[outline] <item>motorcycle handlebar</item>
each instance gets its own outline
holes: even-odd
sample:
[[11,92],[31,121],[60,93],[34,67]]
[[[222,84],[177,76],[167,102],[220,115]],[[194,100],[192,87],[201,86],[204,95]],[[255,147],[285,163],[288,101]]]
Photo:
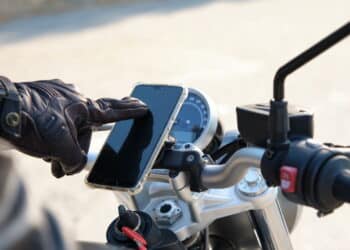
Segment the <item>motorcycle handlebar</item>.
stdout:
[[203,169],[201,176],[201,181],[203,185],[208,188],[224,188],[232,186],[239,182],[245,174],[248,168],[253,167],[260,167],[260,162],[264,154],[265,150],[261,148],[250,147],[248,148],[243,148],[234,153],[230,158],[225,164],[215,165],[206,165]]
[[[248,168],[253,167],[260,167],[260,163],[266,149],[254,147],[247,148],[243,148],[234,153],[225,164],[206,164],[204,165],[200,176],[200,180],[204,187],[209,188],[224,188],[232,186],[239,182],[245,174]],[[168,178],[169,172],[161,169],[153,169],[149,177],[150,180],[153,181],[168,182]],[[87,161],[85,169],[89,171],[92,167],[97,158],[98,154],[96,151],[90,150],[87,156]]]
[[[281,189],[286,197],[290,200],[296,203],[313,207],[324,213],[328,213],[340,206],[344,202],[350,202],[350,152],[347,147],[346,149],[327,147],[322,144],[318,144],[311,140],[300,140],[291,142],[287,150],[281,153],[275,153],[271,156],[271,152],[262,148],[252,147],[243,148],[234,153],[225,164],[204,164],[200,177],[200,180],[204,187],[209,188],[224,188],[234,185],[242,178],[249,167],[260,167],[263,175],[268,185],[273,186],[279,186],[287,181],[281,179],[282,174],[281,170],[283,166],[294,167],[297,173],[294,182],[295,190],[290,190],[282,185]],[[94,151],[90,151],[85,169],[90,170],[99,154]],[[156,174],[158,178],[152,178],[153,174],[150,175],[150,180],[154,180],[168,182],[168,172],[164,170],[161,174],[165,178],[159,178],[159,168]]]
[[343,153],[340,148],[332,148],[316,142],[310,139],[301,139],[299,140],[291,141],[287,147],[282,149],[278,149],[272,152],[267,150],[262,160],[261,168],[264,177],[269,185],[276,186],[280,186],[283,193],[288,199],[296,203],[309,206],[317,209],[322,214],[326,214],[331,212],[345,202],[350,202],[350,161],[348,148],[345,148]]

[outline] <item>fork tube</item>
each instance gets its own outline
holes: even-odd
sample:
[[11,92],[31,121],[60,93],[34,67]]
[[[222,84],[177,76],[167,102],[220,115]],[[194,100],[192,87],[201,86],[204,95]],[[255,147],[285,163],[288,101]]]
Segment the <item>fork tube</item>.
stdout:
[[262,249],[267,250],[293,250],[292,244],[290,238],[289,232],[277,199],[276,200],[263,209],[255,210],[251,211],[252,219],[256,225],[256,229],[262,246]]

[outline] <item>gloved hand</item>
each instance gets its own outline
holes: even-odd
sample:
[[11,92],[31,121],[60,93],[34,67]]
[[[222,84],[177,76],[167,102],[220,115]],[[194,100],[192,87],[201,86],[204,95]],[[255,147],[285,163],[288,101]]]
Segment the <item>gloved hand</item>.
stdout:
[[20,151],[35,157],[39,157],[51,162],[53,175],[58,178],[66,175],[70,175],[81,171],[86,162],[86,158],[90,143],[92,132],[92,127],[101,125],[105,123],[114,122],[121,120],[141,117],[146,114],[148,109],[145,104],[135,98],[127,97],[121,100],[105,98],[99,99],[95,101],[85,98],[74,89],[73,85],[64,83],[59,80],[47,80],[43,81],[14,83],[18,91],[21,105],[21,133],[19,138],[1,132],[1,136],[7,140],[12,144]]

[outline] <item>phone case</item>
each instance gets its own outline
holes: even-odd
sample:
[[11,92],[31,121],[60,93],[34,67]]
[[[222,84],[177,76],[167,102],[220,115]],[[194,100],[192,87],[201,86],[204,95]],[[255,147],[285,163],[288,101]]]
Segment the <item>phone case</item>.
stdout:
[[[156,147],[146,167],[146,169],[139,182],[135,187],[126,188],[109,186],[103,185],[98,184],[89,182],[87,179],[90,173],[85,177],[85,183],[92,187],[113,190],[128,192],[132,193],[136,193],[141,190],[145,182],[151,171],[155,161],[161,150],[163,145],[169,134],[176,118],[179,113],[182,106],[188,94],[188,89],[180,85],[176,85],[183,88],[182,94],[176,106],[173,111],[160,139],[158,142]],[[158,84],[148,84],[151,86],[174,86],[174,85]],[[145,83],[139,83],[134,86],[145,85]]]

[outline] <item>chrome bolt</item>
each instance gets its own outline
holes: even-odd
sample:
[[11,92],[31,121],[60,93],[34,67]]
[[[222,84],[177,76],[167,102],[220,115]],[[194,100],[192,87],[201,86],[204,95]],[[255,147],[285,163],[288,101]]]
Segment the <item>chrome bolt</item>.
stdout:
[[171,225],[175,223],[182,215],[182,211],[180,207],[175,200],[164,200],[156,207],[155,216],[155,220],[156,220],[158,224],[165,225]]
[[237,188],[240,193],[246,196],[254,197],[262,193],[266,190],[268,189],[268,188],[264,180],[261,175],[260,171],[254,168],[249,168],[244,178],[238,183]]
[[244,178],[244,181],[250,186],[255,186],[259,181],[260,177],[257,173],[252,171],[248,171]]

